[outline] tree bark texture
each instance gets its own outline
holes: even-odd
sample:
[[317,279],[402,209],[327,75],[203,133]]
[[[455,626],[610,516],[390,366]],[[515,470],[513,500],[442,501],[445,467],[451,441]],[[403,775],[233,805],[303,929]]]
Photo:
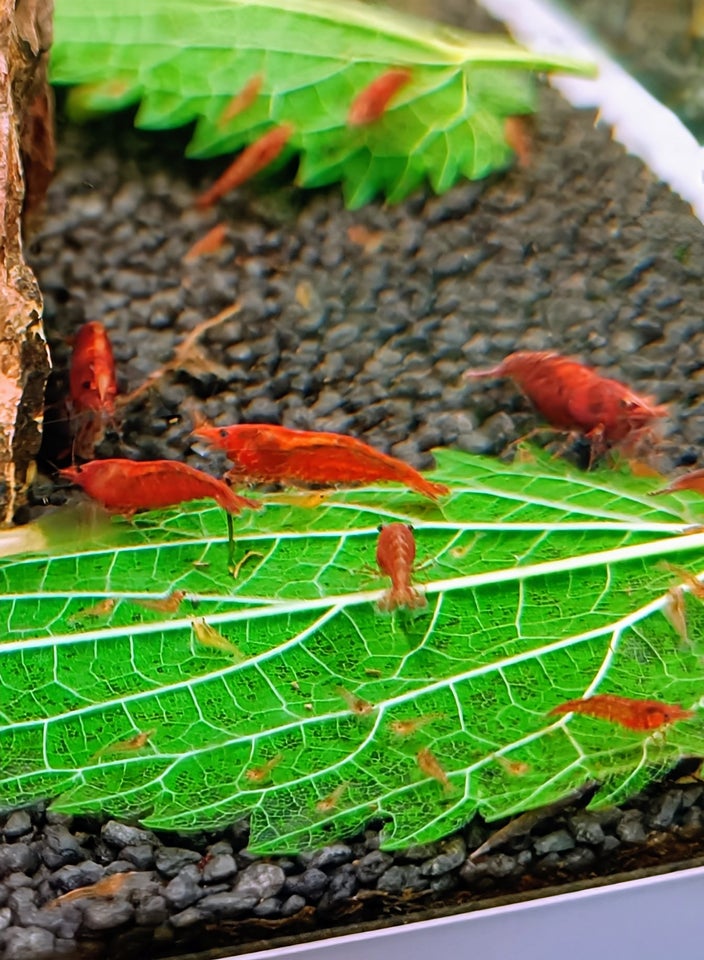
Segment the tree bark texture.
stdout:
[[0,0],[0,525],[10,525],[18,508],[24,503],[41,437],[45,385],[49,370],[49,357],[42,327],[42,301],[38,285],[23,256],[23,221],[34,215],[44,195],[53,163],[53,138],[50,93],[47,82],[47,60],[51,37],[53,0]]

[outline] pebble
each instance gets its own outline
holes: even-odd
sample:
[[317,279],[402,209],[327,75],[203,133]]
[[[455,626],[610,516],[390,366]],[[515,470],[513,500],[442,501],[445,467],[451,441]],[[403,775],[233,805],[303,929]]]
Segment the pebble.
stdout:
[[306,904],[305,898],[296,894],[292,894],[280,906],[280,912],[281,916],[286,917],[292,916],[299,912]]
[[657,798],[657,800],[652,806],[652,811],[649,817],[649,824],[652,829],[663,829],[669,827],[672,823],[676,814],[680,808],[682,799],[680,791],[670,790],[664,796]]
[[464,862],[466,855],[466,845],[464,839],[460,836],[455,836],[442,844],[441,852],[436,856],[424,862],[421,866],[421,872],[423,876],[436,877],[448,873],[458,867]]
[[91,900],[87,901],[83,909],[83,926],[88,930],[97,931],[114,929],[128,923],[134,918],[135,909],[133,905],[124,899],[111,899]]
[[55,824],[46,826],[44,833],[44,843],[42,847],[42,857],[47,866],[53,870],[67,864],[76,864],[86,859],[85,853],[82,849],[78,840],[63,824]]
[[559,853],[554,851],[547,854],[536,863],[535,869],[537,873],[546,876],[552,875],[559,867],[562,861]]
[[615,850],[622,844],[619,838],[615,836],[607,834],[601,846],[601,853],[603,856],[607,856]]
[[162,923],[167,919],[169,912],[165,897],[158,895],[153,895],[136,907],[135,920],[138,925],[145,926],[156,926]]
[[439,896],[447,893],[455,889],[459,885],[458,876],[454,873],[446,873],[432,878],[430,882],[430,888],[433,893]]
[[29,813],[25,810],[17,810],[10,814],[2,830],[6,839],[13,840],[28,833],[32,830],[32,822]]
[[[282,904],[280,898],[272,897],[262,901],[253,908],[253,914],[258,917],[266,919],[277,917],[282,913]],[[294,899],[301,900],[305,906],[305,899],[296,895]]]
[[687,810],[699,799],[704,789],[703,785],[694,784],[687,787],[681,791],[681,805],[682,809]]
[[425,861],[436,856],[440,851],[439,844],[435,843],[429,844],[416,844],[410,846],[403,851],[403,858],[411,862],[420,861]]
[[238,893],[234,891],[206,895],[198,904],[198,909],[203,916],[214,919],[237,917],[250,910],[257,904],[259,899],[256,895]]
[[105,875],[108,876],[118,873],[122,873],[131,872],[134,868],[134,864],[126,860],[119,859],[109,862],[105,869]]
[[575,841],[567,829],[561,829],[538,838],[534,842],[535,855],[542,856],[553,852],[557,853],[573,849],[575,845]]
[[389,854],[376,849],[363,856],[356,864],[357,877],[362,885],[370,885],[382,875],[393,863],[393,857]]
[[0,877],[15,872],[31,874],[36,870],[39,860],[38,853],[26,843],[21,841],[10,844],[0,844]]
[[561,860],[561,866],[568,871],[577,873],[585,870],[591,867],[596,861],[596,856],[593,850],[587,847],[577,847],[567,851]]
[[277,422],[280,418],[280,405],[275,401],[268,397],[257,397],[246,406],[246,416],[247,422],[254,423],[268,423]]
[[352,859],[352,849],[346,844],[340,842],[324,847],[315,853],[311,858],[309,862],[309,868],[323,870],[337,867],[342,864],[347,863]]
[[570,829],[575,839],[579,843],[584,843],[596,845],[602,843],[605,835],[603,828],[598,819],[588,812],[579,812],[571,816],[569,823]]
[[176,929],[181,929],[189,927],[202,922],[205,918],[205,914],[199,908],[191,906],[180,912],[172,915],[169,919],[169,923]]
[[50,931],[32,925],[24,927],[13,926],[5,929],[2,936],[4,945],[3,960],[48,960],[54,956],[55,937]]
[[498,879],[511,875],[516,871],[518,865],[516,857],[503,853],[498,853],[486,857],[483,863],[484,869],[488,875]]
[[[21,887],[34,886],[31,876],[20,872],[14,872],[5,877],[4,886],[6,891],[10,891]],[[0,900],[2,900],[2,894],[0,894]]]
[[54,872],[51,878],[52,885],[60,892],[66,892],[83,886],[87,886],[95,883],[101,879],[105,871],[103,867],[92,861],[84,861],[78,864],[63,866]]
[[137,870],[149,870],[155,866],[155,861],[154,850],[151,844],[145,843],[140,844],[124,846],[121,851],[121,857],[133,864]]
[[429,882],[422,874],[418,866],[412,864],[404,866],[396,865],[389,868],[379,879],[377,883],[377,889],[392,893],[399,893],[405,890],[419,891],[425,889],[429,886]]
[[617,836],[622,841],[628,843],[642,843],[646,837],[646,833],[642,823],[642,813],[638,810],[627,810],[621,819],[616,829]]
[[344,864],[331,875],[329,885],[319,903],[319,909],[324,911],[339,901],[351,898],[358,888],[358,880],[355,869],[353,864]]
[[202,854],[192,850],[166,846],[157,848],[155,856],[155,865],[158,871],[163,875],[167,877],[174,877],[185,867],[190,864],[198,863],[202,858]]
[[114,820],[110,820],[101,828],[101,835],[103,839],[112,846],[119,848],[128,847],[135,847],[141,844],[149,843],[153,840],[153,836],[148,832],[142,829],[127,825]]
[[284,885],[286,878],[284,871],[280,866],[272,863],[255,862],[240,873],[235,884],[234,893],[240,897],[252,898],[257,902],[277,895]]
[[218,853],[207,861],[202,871],[202,879],[204,883],[212,883],[228,879],[234,876],[237,872],[237,865],[235,859],[231,853]]
[[[16,896],[10,898],[8,905],[12,911],[16,924],[31,925],[37,926],[64,937],[73,936],[79,927],[81,920],[80,910],[74,905],[64,904],[37,909],[34,901],[29,899]],[[18,892],[28,892],[23,890]]]
[[164,890],[164,896],[169,903],[179,911],[192,904],[203,895],[204,891],[199,885],[200,879],[200,873],[197,867],[191,864],[183,868],[167,885]]
[[316,868],[311,868],[300,874],[287,877],[285,886],[287,891],[291,894],[301,895],[308,900],[315,902],[321,897],[327,886],[329,881],[328,875],[322,871]]
[[681,836],[686,839],[694,839],[699,837],[704,831],[704,827],[702,815],[702,811],[698,806],[694,806],[685,811],[681,822],[679,831]]
[[20,915],[36,903],[36,891],[29,887],[20,887],[10,893],[7,900],[7,904],[10,908],[14,912]]

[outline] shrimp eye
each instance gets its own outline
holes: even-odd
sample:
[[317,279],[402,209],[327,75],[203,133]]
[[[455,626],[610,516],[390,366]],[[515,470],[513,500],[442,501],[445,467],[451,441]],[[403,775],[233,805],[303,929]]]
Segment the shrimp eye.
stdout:
[[227,431],[225,428],[221,428],[219,432],[221,438],[227,438],[228,434],[227,435]]
[[406,528],[412,533],[414,532],[414,527],[410,524],[406,524]]
[[377,530],[380,534],[383,531],[384,527],[384,525],[383,524],[379,524],[377,528]]
[[81,383],[81,389],[86,390],[90,390],[92,387],[92,383],[90,380],[86,380]]

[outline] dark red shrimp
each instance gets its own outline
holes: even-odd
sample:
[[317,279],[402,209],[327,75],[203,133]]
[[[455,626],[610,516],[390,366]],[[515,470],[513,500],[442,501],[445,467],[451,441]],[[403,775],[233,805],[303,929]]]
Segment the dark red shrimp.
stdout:
[[580,713],[619,724],[629,729],[637,731],[655,730],[662,726],[685,719],[691,719],[694,715],[693,711],[684,709],[678,705],[673,705],[653,700],[632,698],[609,694],[601,694],[582,699],[571,700],[554,707],[548,712],[552,715],[560,715],[572,712]]
[[289,124],[282,124],[268,131],[244,149],[215,183],[197,199],[196,204],[201,209],[210,206],[227,193],[240,186],[253,177],[276,159],[282,151],[293,133],[293,126]]
[[234,464],[228,475],[235,480],[255,483],[312,484],[321,485],[352,484],[389,480],[398,482],[434,500],[450,491],[445,485],[429,481],[408,464],[378,451],[359,440],[342,434],[297,430],[269,424],[241,424],[228,427],[199,427],[193,433],[224,449]]
[[74,339],[69,378],[70,401],[72,413],[76,423],[75,452],[81,458],[93,456],[95,446],[104,436],[106,427],[115,422],[115,402],[117,387],[113,350],[105,327],[96,320],[85,324],[79,329]]
[[168,507],[192,500],[209,498],[214,500],[229,513],[237,514],[244,508],[258,509],[261,505],[256,501],[237,495],[224,483],[184,463],[169,460],[137,461],[117,458],[91,461],[79,466],[70,467],[59,471],[61,476],[80,486],[93,498],[97,500],[109,511],[129,516],[141,510],[151,510]]
[[256,501],[237,495],[225,483],[181,462],[165,460],[137,461],[117,459],[95,460],[59,471],[61,476],[80,486],[93,498],[97,500],[109,511],[131,517],[137,511],[165,508],[192,500],[210,498],[226,510],[229,548],[228,563],[231,570],[234,563],[234,530],[232,515],[237,514],[244,508],[259,509],[261,505]]
[[361,126],[377,121],[382,117],[394,95],[404,86],[409,83],[412,77],[412,71],[407,68],[393,68],[388,70],[374,80],[357,95],[351,105],[348,115],[347,122],[349,126]]
[[479,371],[468,371],[463,375],[468,378],[510,377],[519,385],[539,412],[552,427],[560,430],[580,432],[593,441],[597,454],[634,436],[649,426],[653,420],[667,416],[669,410],[663,405],[655,405],[650,397],[639,395],[617,380],[604,377],[583,364],[554,352],[519,351],[508,356],[497,367]]
[[379,602],[379,609],[390,611],[402,606],[413,608],[426,606],[426,598],[412,586],[411,579],[416,552],[416,546],[412,527],[401,522],[393,522],[380,528],[376,554],[377,562],[381,571],[391,579],[392,585]]

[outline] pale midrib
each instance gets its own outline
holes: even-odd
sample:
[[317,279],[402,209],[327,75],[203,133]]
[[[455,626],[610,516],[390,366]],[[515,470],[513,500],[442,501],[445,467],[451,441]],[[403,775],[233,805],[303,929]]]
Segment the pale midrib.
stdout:
[[[379,512],[379,518],[386,520],[391,518],[412,524],[415,531],[506,533],[519,532],[555,533],[566,532],[619,532],[635,534],[661,533],[666,534],[684,534],[697,525],[682,521],[674,523],[625,520],[594,520],[555,522],[486,522],[422,521],[410,514]],[[143,543],[118,547],[105,547],[61,553],[26,556],[15,559],[8,555],[7,560],[13,567],[49,564],[53,562],[148,551],[158,551],[208,545],[228,541],[224,536],[199,536],[158,543]],[[352,529],[280,531],[238,532],[235,539],[239,542],[314,539],[334,539],[342,537],[377,536],[378,525]],[[528,502],[516,497],[521,504]],[[10,596],[20,595],[3,595],[0,600]]]
[[[422,588],[426,595],[466,590],[500,583],[521,582],[532,578],[564,573],[568,574],[580,570],[653,557],[659,557],[678,552],[687,552],[704,548],[704,532],[624,547],[556,560],[436,581],[426,584]],[[260,604],[253,609],[208,615],[208,624],[229,624],[284,615],[311,613],[332,608],[343,609],[361,604],[378,602],[386,592],[382,589],[303,600],[272,602],[270,598],[250,597],[248,602]],[[33,649],[99,641],[105,638],[146,635],[158,631],[162,633],[190,628],[192,617],[126,627],[97,629],[77,634],[62,634],[52,637],[37,637],[8,642],[0,646],[0,654]]]

